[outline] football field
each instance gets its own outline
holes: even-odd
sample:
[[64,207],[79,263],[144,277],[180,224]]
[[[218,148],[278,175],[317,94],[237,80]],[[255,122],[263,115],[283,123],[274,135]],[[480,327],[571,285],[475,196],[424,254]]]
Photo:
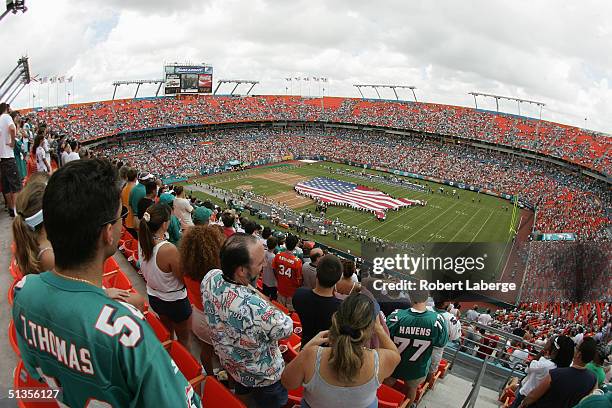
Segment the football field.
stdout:
[[[333,220],[337,218],[344,223],[367,231],[368,235],[394,242],[507,242],[511,237],[509,232],[512,215],[512,204],[508,201],[500,198],[458,189],[456,195],[439,193],[439,184],[418,180],[409,179],[410,181],[429,185],[435,192],[420,192],[401,186],[395,186],[376,181],[371,181],[345,173],[339,174],[331,171],[330,168],[371,173],[379,173],[374,170],[366,170],[341,164],[322,162],[307,164],[293,162],[206,177],[198,180],[209,184],[230,191],[246,190],[262,195],[289,206],[298,212],[314,211],[315,205],[313,201],[297,195],[293,188],[294,184],[317,177],[326,177],[367,186],[384,192],[395,198],[404,198],[427,201],[427,205],[407,207],[396,211],[388,211],[386,221],[378,221],[373,214],[346,208],[329,206],[326,217]],[[318,235],[317,240],[341,249],[350,249],[358,252],[359,242],[352,239],[343,239],[329,242]],[[443,186],[446,191],[451,192],[453,187]],[[195,193],[202,198],[210,198],[201,193]]]

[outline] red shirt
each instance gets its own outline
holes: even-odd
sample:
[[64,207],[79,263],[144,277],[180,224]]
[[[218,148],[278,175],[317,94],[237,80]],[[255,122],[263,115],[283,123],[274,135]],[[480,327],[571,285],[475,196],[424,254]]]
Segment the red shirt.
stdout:
[[224,226],[223,231],[225,235],[227,239],[228,238],[235,234],[236,231],[235,230],[233,227],[225,227]]
[[272,263],[272,267],[277,280],[277,288],[279,294],[285,297],[292,298],[297,288],[301,287],[303,279],[302,276],[302,263],[300,259],[287,250],[276,255]]
[[203,303],[201,294],[200,290],[200,286],[201,282],[194,280],[188,276],[184,275],[184,282],[187,289],[188,298],[191,304],[196,308],[201,311],[203,311]]

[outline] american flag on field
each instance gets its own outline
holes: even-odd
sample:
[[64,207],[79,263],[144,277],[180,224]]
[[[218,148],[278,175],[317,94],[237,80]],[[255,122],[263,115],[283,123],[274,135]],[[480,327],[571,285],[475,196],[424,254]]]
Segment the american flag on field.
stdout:
[[295,190],[299,193],[324,202],[334,204],[345,204],[355,208],[373,212],[379,217],[383,217],[386,210],[409,206],[423,203],[420,201],[401,198],[396,199],[383,192],[353,183],[322,177],[318,177],[311,180],[299,183],[295,185]]

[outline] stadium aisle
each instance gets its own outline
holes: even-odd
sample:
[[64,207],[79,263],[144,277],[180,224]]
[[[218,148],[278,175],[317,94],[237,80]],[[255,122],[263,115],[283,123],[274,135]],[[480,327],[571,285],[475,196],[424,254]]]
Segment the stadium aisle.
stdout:
[[[13,370],[16,365],[16,357],[9,344],[8,337],[8,328],[11,317],[11,308],[9,307],[7,297],[8,289],[12,281],[12,277],[9,272],[10,254],[10,247],[12,240],[11,224],[12,220],[4,210],[0,214],[0,294],[1,298],[0,303],[0,390],[7,390],[12,384],[12,378]],[[4,406],[6,396],[3,391],[0,395],[0,406]],[[1,208],[4,209],[3,203]]]

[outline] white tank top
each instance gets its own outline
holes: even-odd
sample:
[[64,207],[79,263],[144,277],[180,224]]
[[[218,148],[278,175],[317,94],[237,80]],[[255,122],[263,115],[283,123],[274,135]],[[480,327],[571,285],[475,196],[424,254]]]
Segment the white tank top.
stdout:
[[177,279],[173,273],[166,273],[159,268],[156,260],[159,249],[165,244],[170,244],[166,241],[162,241],[153,247],[152,256],[148,261],[141,257],[141,271],[146,281],[147,294],[154,296],[164,301],[174,301],[183,299],[187,297],[187,291],[184,283]]

